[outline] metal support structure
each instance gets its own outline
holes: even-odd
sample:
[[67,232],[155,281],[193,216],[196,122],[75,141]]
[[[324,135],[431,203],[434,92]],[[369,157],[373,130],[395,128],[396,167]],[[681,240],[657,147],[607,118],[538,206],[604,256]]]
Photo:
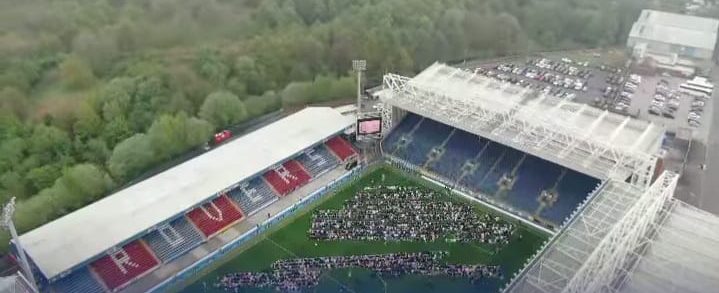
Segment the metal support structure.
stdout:
[[[619,126],[617,131],[623,131],[630,121],[625,120],[612,124],[616,117],[609,121],[604,121],[609,114],[589,111],[587,107],[553,96],[532,97],[515,86],[478,76],[474,73],[439,64],[435,64],[413,78],[392,74],[384,75],[383,82],[388,92],[380,96],[383,102],[484,137],[597,178],[623,181],[630,177],[632,183],[646,189],[651,183],[656,156],[628,146],[618,146],[610,142],[618,137],[618,132],[596,135],[593,130],[605,122],[604,128]],[[576,122],[580,118],[593,119],[590,129],[577,127]],[[642,135],[637,145],[648,139],[656,139],[656,129],[644,129],[645,134],[655,134],[650,137]]]
[[10,233],[16,249],[17,254],[19,257],[20,262],[20,266],[23,272],[23,275],[27,280],[31,288],[35,292],[39,292],[37,287],[37,283],[28,261],[24,250],[22,246],[14,224],[13,217],[15,209],[15,197],[12,197],[8,203],[3,208],[2,222],[3,227],[7,229]]
[[568,292],[616,292],[628,273],[641,257],[641,249],[649,240],[656,226],[659,225],[671,201],[678,177],[676,173],[664,172],[650,188],[644,191],[630,184],[610,180],[593,198],[589,199],[577,210],[561,233],[552,238],[539,253],[528,262],[522,272],[514,277],[504,292],[540,292],[545,293]]
[[663,208],[673,196],[679,176],[671,172],[664,172],[656,181],[639,199],[601,241],[598,246],[571,279],[562,292],[613,292],[613,285],[628,264],[629,257],[636,251],[652,225],[657,221]]

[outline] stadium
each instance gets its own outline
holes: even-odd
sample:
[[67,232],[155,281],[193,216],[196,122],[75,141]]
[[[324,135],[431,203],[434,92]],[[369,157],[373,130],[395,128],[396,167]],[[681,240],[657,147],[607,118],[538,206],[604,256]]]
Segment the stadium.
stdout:
[[[707,250],[719,243],[719,234],[701,223],[719,223],[718,218],[671,198],[679,176],[664,169],[659,154],[665,130],[661,126],[480,76],[471,70],[435,63],[414,77],[386,74],[381,89],[373,93],[379,101],[376,113],[363,113],[361,104],[353,113],[325,107],[309,107],[229,142],[19,237],[20,243],[42,292],[160,292],[179,290],[211,271],[238,253],[245,259],[267,232],[276,231],[320,202],[341,196],[346,186],[362,182],[379,168],[387,168],[477,205],[488,213],[514,223],[537,236],[540,245],[523,247],[517,268],[504,268],[509,275],[491,289],[507,292],[706,292],[719,285],[716,274],[719,255]],[[516,248],[516,241],[530,241],[512,239],[506,248],[496,248],[499,255]]]

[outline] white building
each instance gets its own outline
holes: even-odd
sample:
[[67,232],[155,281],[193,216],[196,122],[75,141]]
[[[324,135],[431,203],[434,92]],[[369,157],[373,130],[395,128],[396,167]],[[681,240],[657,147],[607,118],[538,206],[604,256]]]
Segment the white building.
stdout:
[[629,35],[627,46],[632,52],[633,57],[641,61],[646,61],[651,59],[655,66],[662,69],[667,69],[682,72],[686,74],[692,74],[695,68],[704,71],[710,69],[713,63],[714,51],[717,39],[717,32],[719,28],[719,20],[708,18],[670,13],[652,10],[643,10],[638,20],[634,23]]

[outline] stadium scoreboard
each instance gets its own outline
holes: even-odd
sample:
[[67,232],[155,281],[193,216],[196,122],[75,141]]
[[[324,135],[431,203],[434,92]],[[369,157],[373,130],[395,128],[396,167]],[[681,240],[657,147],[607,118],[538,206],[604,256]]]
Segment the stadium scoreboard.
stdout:
[[371,114],[369,115],[363,115],[358,117],[356,125],[356,135],[358,140],[367,139],[377,139],[381,138],[382,128],[382,119],[381,115],[377,114]]

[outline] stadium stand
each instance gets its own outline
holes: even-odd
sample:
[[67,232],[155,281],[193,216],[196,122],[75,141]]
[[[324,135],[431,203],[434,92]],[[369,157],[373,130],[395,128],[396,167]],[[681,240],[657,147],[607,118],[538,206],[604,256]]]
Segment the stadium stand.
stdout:
[[311,178],[302,165],[294,160],[289,160],[282,164],[276,166],[271,170],[267,172],[263,175],[265,179],[274,189],[278,194],[283,196],[307,183]]
[[114,292],[157,267],[161,263],[152,253],[142,240],[136,240],[125,245],[121,248],[109,252],[104,256],[90,264],[93,270],[101,279],[108,289]]
[[307,171],[311,174],[312,177],[316,177],[336,166],[338,163],[337,158],[330,153],[325,145],[319,145],[302,153],[297,159],[302,165],[306,167]]
[[242,183],[241,183],[235,188],[229,191],[228,193],[231,198],[238,203],[245,215],[249,216],[255,213],[264,207],[279,199],[260,175]]
[[338,157],[340,161],[344,161],[352,157],[357,155],[357,153],[350,143],[343,138],[339,136],[335,136],[329,140],[325,143],[330,150]]
[[209,238],[222,231],[231,225],[243,219],[243,214],[225,194],[219,197],[194,209],[187,213],[187,216],[194,225],[203,233],[206,238]]
[[204,240],[203,236],[189,223],[186,217],[182,216],[175,219],[166,224],[162,225],[148,234],[143,238],[145,241],[155,253],[156,256],[164,263],[168,262],[181,255],[202,243]]
[[490,141],[485,149],[474,158],[471,161],[475,166],[471,172],[465,175],[459,183],[476,192],[483,192],[481,183],[482,183],[492,170],[494,166],[498,164],[501,160],[504,152],[504,147],[497,143]]
[[[435,173],[440,176],[452,180],[456,180],[457,184],[475,192],[493,196],[515,208],[529,214],[537,212],[540,205],[540,196],[543,191],[553,190],[558,197],[556,201],[550,202],[541,210],[540,217],[560,225],[599,182],[599,180],[527,154],[506,146],[412,113],[409,113],[385,139],[383,143],[383,149],[386,153]],[[502,190],[498,184],[505,176],[510,179],[514,182]]]
[[562,168],[558,168],[553,164],[549,162],[530,155],[518,171],[513,190],[508,195],[509,201],[514,202],[516,207],[526,212],[533,213],[539,206],[537,199],[543,190],[548,190],[552,188],[559,178],[562,172]]
[[585,175],[572,170],[567,170],[567,173],[561,179],[557,188],[558,199],[553,206],[545,211],[543,217],[551,220],[557,223],[561,223],[567,215],[571,213],[574,209],[584,198],[577,195],[585,195],[592,191],[600,182],[599,180]]
[[83,267],[53,283],[53,292],[72,292],[95,293],[104,293],[105,291],[100,283],[95,279],[90,271],[87,267]]
[[411,135],[411,144],[407,145],[406,152],[408,161],[416,165],[422,166],[427,161],[429,153],[433,147],[438,146],[447,138],[453,128],[429,119],[424,119],[421,123],[419,128],[417,128]]
[[471,158],[476,155],[479,150],[481,150],[488,141],[480,138],[467,132],[460,130],[456,130],[445,147],[445,150],[442,154],[432,165],[428,166],[432,171],[442,174],[444,174],[449,178],[458,178],[461,174],[461,170],[457,167],[463,165],[467,160],[467,158]]

